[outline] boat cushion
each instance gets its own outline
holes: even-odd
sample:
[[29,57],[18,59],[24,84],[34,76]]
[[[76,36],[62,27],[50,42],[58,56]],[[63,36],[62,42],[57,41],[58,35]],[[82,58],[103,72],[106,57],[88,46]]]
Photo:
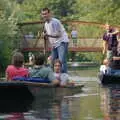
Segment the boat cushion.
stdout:
[[13,80],[18,81],[22,81],[33,82],[46,83],[50,83],[50,80],[46,79],[47,78],[34,77],[14,77]]

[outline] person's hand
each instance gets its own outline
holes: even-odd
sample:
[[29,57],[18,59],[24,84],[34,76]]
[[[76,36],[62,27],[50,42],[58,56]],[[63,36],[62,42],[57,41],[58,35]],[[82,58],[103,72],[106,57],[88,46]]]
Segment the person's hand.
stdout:
[[44,32],[42,33],[43,37],[46,36],[48,35],[46,34],[48,33]]
[[44,40],[48,40],[48,34],[44,32],[43,31],[43,36]]
[[120,57],[117,57],[113,56],[113,60],[120,60]]
[[60,81],[56,79],[57,80],[53,80],[52,83],[54,85],[59,85],[60,83]]
[[103,49],[102,54],[105,55],[105,50],[104,51]]

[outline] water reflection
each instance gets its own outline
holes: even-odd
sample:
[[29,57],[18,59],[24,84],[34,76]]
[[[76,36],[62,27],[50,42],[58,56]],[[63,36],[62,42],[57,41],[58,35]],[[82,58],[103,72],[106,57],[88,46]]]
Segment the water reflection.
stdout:
[[49,120],[71,120],[70,105],[70,100],[66,99],[61,100],[63,101],[58,101],[55,103],[53,103],[49,109],[46,109],[42,110],[44,109],[39,109],[39,112],[36,113],[38,114],[34,115],[36,118],[39,116],[39,118]]
[[[16,115],[16,113],[12,113],[0,114],[0,119],[7,120],[103,120],[103,116],[101,115],[100,102],[100,98],[98,88],[97,77],[94,75],[98,75],[97,74],[96,70],[92,71],[91,69],[89,70],[80,70],[69,73],[73,76],[71,77],[77,81],[80,81],[80,83],[84,83],[85,85],[82,90],[72,90],[74,91],[68,90],[60,89],[40,88],[42,89],[37,88],[32,91],[32,93],[35,97],[34,101],[32,103],[32,107],[29,107],[28,111],[25,111],[25,110],[22,112],[18,111]],[[22,97],[22,93],[25,93],[22,91],[20,96]],[[16,96],[20,99],[19,95]]]
[[[20,99],[20,97],[18,97],[20,94],[21,98],[23,97],[21,95],[23,95],[19,93],[18,96],[15,97],[12,96],[11,99],[8,99],[8,100],[4,99],[4,97],[3,97],[3,100],[6,100],[6,101],[4,101],[4,105],[2,101],[0,101],[0,106],[1,108],[0,108],[1,111],[0,111],[0,113],[3,113],[0,115],[0,119],[3,119],[3,120],[72,120],[72,112],[79,112],[80,106],[78,106],[78,108],[76,107],[75,108],[77,108],[77,109],[74,109],[72,110],[73,106],[75,106],[75,105],[72,105],[74,101],[73,101],[74,100],[73,98],[71,99],[71,98],[64,97],[68,95],[68,96],[71,96],[78,93],[80,94],[82,92],[80,88],[78,88],[78,90],[63,89],[63,88],[36,88],[31,90],[33,90],[32,92],[34,96],[34,101],[32,101],[30,100],[30,101],[27,101],[22,99]],[[77,104],[79,103],[79,99],[77,100],[77,99],[75,99],[76,101],[78,101]],[[25,96],[30,98],[29,96]],[[31,105],[30,105],[30,101],[31,101]],[[16,100],[14,100],[16,98]],[[29,103],[27,104],[27,102]],[[6,96],[7,97],[8,95]],[[17,94],[15,93],[17,95]]]
[[0,85],[0,96],[1,94],[0,103],[0,119],[3,120],[25,120],[24,117],[23,111],[24,112],[28,112],[27,111],[32,108],[32,103],[34,99],[34,97],[28,89],[28,87],[24,86],[21,84],[15,84],[17,83],[13,84],[2,83]]
[[[34,102],[32,110],[34,110],[34,113],[32,113],[33,116],[37,118],[48,120],[48,119],[53,120],[70,120],[72,119],[71,116],[72,115],[71,110],[72,110],[71,107],[73,100],[73,99],[69,98],[71,99],[64,97],[67,96],[73,96],[75,94],[80,93],[82,92],[80,88],[78,88],[78,90],[67,89],[61,88],[47,88],[49,89],[42,88],[44,89],[40,89],[40,93],[37,94],[36,99]],[[44,94],[41,94],[42,93]]]
[[104,116],[105,120],[120,120],[120,85],[108,85],[110,86],[103,87],[103,89],[101,93],[101,107],[104,113]]

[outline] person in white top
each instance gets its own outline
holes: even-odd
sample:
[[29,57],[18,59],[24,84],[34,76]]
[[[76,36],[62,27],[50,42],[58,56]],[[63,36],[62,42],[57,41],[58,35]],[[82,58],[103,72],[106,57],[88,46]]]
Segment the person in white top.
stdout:
[[100,73],[105,74],[107,74],[109,70],[109,60],[108,59],[104,59],[103,61],[103,65],[100,66]]
[[52,61],[56,60],[54,59],[59,59],[61,61],[62,65],[61,72],[63,73],[67,73],[67,62],[66,58],[68,50],[68,45],[69,41],[68,36],[65,30],[65,29],[61,23],[60,20],[57,19],[52,17],[51,15],[51,11],[47,8],[43,8],[41,12],[41,16],[42,16],[45,22],[44,29],[45,32],[44,33],[45,39],[46,37],[49,41],[52,49],[51,53],[52,51]]
[[66,73],[61,73],[61,71],[60,70],[62,65],[59,59],[55,59],[57,60],[54,60],[53,64],[53,68],[54,74],[56,78],[56,79],[60,81],[60,85],[63,86],[64,86],[68,85],[69,79],[69,75]]

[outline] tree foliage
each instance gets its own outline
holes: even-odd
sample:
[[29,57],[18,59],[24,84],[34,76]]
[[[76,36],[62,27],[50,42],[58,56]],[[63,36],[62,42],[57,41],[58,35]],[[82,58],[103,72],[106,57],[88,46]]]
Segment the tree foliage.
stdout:
[[[20,7],[21,9],[24,13],[24,17],[23,21],[39,20],[40,18],[40,10],[44,7],[48,7],[52,10],[56,17],[58,17],[62,19],[82,20],[87,21],[103,22],[102,23],[108,22],[111,24],[118,24],[120,23],[119,18],[120,20],[120,15],[119,17],[120,10],[119,5],[120,7],[120,1],[118,0],[82,0],[69,0],[71,1],[65,0],[22,0]],[[21,0],[15,0],[17,1],[21,1]]]
[[87,21],[93,21],[105,23],[105,22],[109,22],[111,24],[118,25],[120,23],[119,18],[120,20],[119,12],[120,14],[120,1],[118,0],[98,0],[100,1],[96,0],[86,0],[88,1],[81,0],[77,0],[76,8],[79,8],[76,11],[75,17],[76,16],[78,16],[79,19]]
[[15,36],[17,36],[17,30],[18,32],[17,23],[19,20],[20,16],[17,16],[20,11],[19,5],[18,7],[15,2],[10,2],[7,0],[3,0],[1,1],[0,2],[0,9],[1,7],[0,12],[0,66],[1,68],[5,68],[6,64],[10,61],[11,54],[13,49],[15,46],[14,47]]
[[[68,0],[70,1],[66,0],[0,0],[0,49],[1,57],[0,55],[1,66],[6,66],[3,64],[7,64],[10,59],[13,48],[14,49],[19,47],[19,41],[20,41],[18,28],[17,23],[19,22],[32,21],[36,21],[41,19],[40,14],[40,10],[44,7],[48,7],[52,10],[54,15],[59,18],[62,19],[69,20],[69,19],[73,20],[90,21],[105,23],[108,22],[113,25],[119,25],[120,23],[120,15],[119,17],[120,11],[120,0]],[[86,31],[87,30],[87,26],[85,30],[84,27],[83,29],[84,25],[81,27],[82,31]],[[92,28],[88,27],[90,31]],[[86,33],[88,32],[84,32],[82,33]],[[95,31],[97,31],[96,28]],[[88,35],[89,34],[85,35],[88,36]],[[98,36],[97,33],[96,36]]]

